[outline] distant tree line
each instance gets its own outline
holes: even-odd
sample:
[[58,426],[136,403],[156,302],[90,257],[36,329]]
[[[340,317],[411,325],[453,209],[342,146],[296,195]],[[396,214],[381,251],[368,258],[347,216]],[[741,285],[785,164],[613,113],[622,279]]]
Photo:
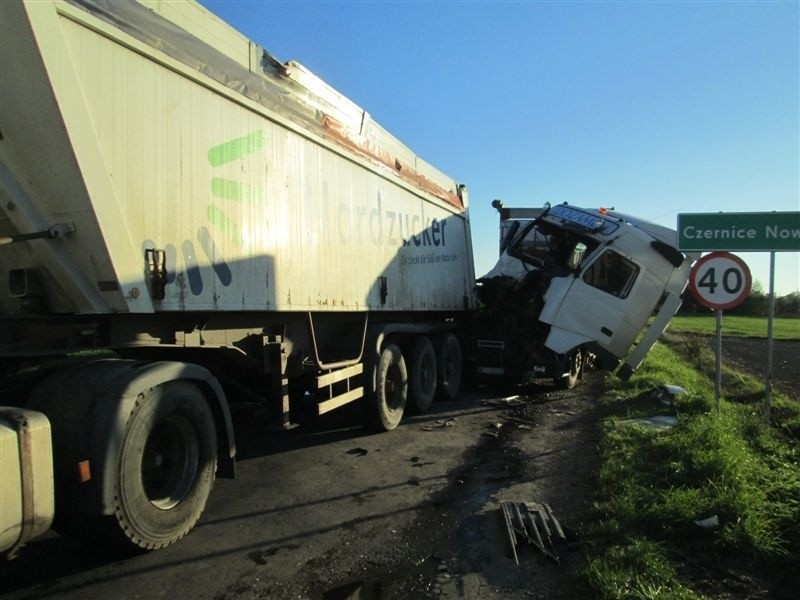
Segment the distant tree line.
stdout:
[[[727,314],[743,316],[760,316],[767,317],[769,309],[769,295],[765,293],[759,281],[753,283],[749,296],[738,307],[724,312]],[[775,316],[800,318],[800,292],[796,291],[783,296],[775,296]],[[684,302],[678,314],[701,314],[708,313],[709,309],[698,303],[687,286],[682,297]]]

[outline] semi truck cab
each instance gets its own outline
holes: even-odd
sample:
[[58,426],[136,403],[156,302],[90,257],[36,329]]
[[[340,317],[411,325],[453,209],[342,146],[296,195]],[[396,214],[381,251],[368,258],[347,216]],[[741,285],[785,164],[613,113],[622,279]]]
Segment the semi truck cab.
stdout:
[[643,330],[649,330],[639,345],[619,374],[629,378],[677,310],[694,256],[685,255],[676,249],[677,234],[673,230],[610,210],[581,208],[564,204],[536,209],[505,208],[497,201],[494,206],[500,211],[501,255],[495,267],[477,281],[478,296],[483,304],[477,323],[476,373],[487,377],[512,376],[524,383],[540,377],[549,377],[567,388],[574,385],[587,362],[596,358],[601,366],[614,370],[623,361]]

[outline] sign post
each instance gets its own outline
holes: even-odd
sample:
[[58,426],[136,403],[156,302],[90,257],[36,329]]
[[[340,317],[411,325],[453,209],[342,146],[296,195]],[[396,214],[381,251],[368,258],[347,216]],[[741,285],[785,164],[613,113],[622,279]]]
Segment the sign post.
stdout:
[[766,423],[771,423],[771,404],[772,382],[773,375],[772,371],[773,363],[773,332],[774,310],[774,283],[775,261],[775,252],[770,252],[770,272],[769,295],[768,322],[768,334],[767,363],[765,377],[765,393],[764,416]]
[[[771,422],[771,402],[773,347],[775,251],[785,251],[796,252],[800,251],[800,212],[773,212],[764,213],[695,213],[678,215],[678,249],[685,251],[695,250],[711,250],[770,251],[769,307],[767,345],[767,361],[765,375],[765,395],[764,416],[767,423]],[[718,329],[721,318],[718,314]]]
[[716,311],[716,363],[715,396],[719,411],[721,393],[722,339],[722,311],[733,308],[745,300],[750,292],[752,280],[749,268],[738,256],[725,252],[715,252],[705,256],[696,262],[691,271],[689,281],[690,289],[699,303]]

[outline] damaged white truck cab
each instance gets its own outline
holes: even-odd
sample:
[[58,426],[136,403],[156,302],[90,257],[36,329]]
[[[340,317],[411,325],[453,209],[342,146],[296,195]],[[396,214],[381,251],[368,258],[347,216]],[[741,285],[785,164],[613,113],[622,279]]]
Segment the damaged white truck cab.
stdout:
[[[505,208],[496,200],[501,220],[501,256],[495,267],[477,281],[479,298],[484,305],[474,322],[477,351],[476,371],[479,377],[510,377],[522,382],[549,376],[564,387],[573,387],[587,362],[596,358],[603,367],[614,370],[625,359],[617,375],[626,379],[635,371],[679,307],[694,255],[688,256],[677,250],[677,233],[671,229],[605,209],[592,210],[563,204],[541,209]],[[629,354],[641,332],[645,333]]]

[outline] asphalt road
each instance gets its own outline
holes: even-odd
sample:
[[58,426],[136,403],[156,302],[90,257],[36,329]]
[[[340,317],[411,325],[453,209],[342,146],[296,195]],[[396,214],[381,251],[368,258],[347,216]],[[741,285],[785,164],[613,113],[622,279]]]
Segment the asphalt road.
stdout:
[[[520,396],[483,390],[464,394],[457,402],[435,404],[432,413],[406,419],[396,431],[371,435],[359,426],[355,407],[329,415],[309,427],[286,432],[269,430],[251,413],[237,413],[238,453],[236,480],[217,480],[201,522],[187,538],[159,552],[131,555],[74,541],[53,533],[28,545],[17,559],[0,565],[0,595],[1,599],[42,598],[205,598],[218,600],[260,598],[574,598],[576,584],[567,574],[580,554],[580,533],[592,484],[596,442],[594,402],[599,382],[591,378],[576,391],[558,392],[545,388]],[[498,508],[500,500],[549,502],[568,534],[559,548],[560,567],[529,547],[520,548],[520,566],[514,563]]]

